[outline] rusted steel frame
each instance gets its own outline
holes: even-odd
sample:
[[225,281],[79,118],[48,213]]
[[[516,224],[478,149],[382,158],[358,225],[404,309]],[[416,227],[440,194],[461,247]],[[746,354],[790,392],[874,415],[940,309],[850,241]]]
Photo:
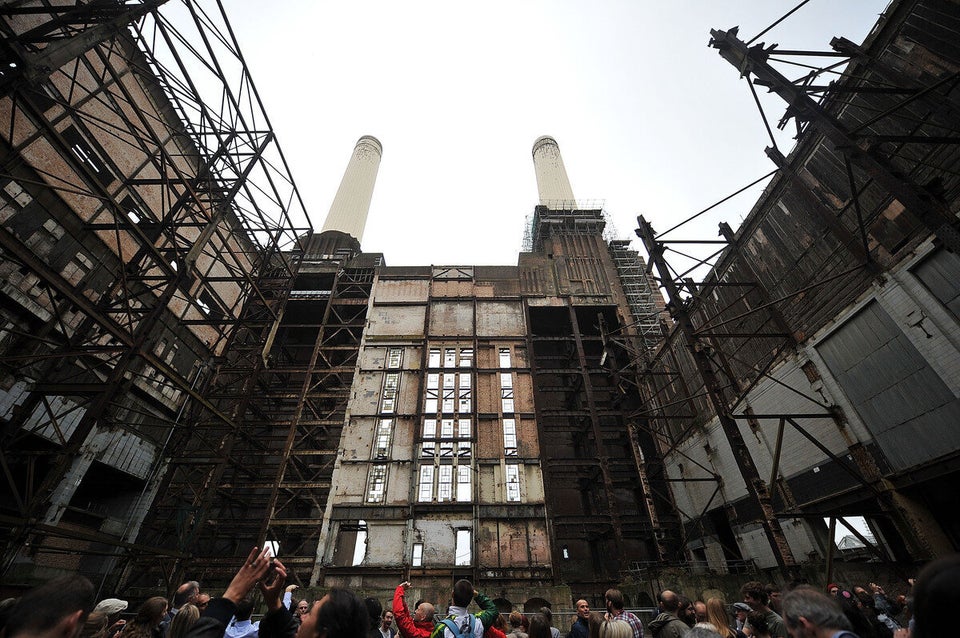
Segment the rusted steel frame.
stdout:
[[779,422],[773,458],[772,462],[771,477],[768,483],[771,489],[777,489],[777,480],[780,474],[780,462],[785,424],[785,418],[781,418]]
[[[761,177],[731,194],[725,197],[681,222],[657,235],[657,239],[661,239],[667,234],[702,215],[754,186],[759,183],[775,174],[777,170],[774,170]],[[648,271],[649,273],[649,264]]]
[[769,65],[767,51],[760,46],[748,47],[736,37],[736,31],[727,32],[712,29],[710,45],[718,49],[721,56],[741,72],[748,80],[751,73],[768,84],[772,90],[788,103],[790,112],[799,121],[806,121],[837,147],[845,152],[856,165],[870,175],[885,189],[896,198],[953,252],[960,252],[960,236],[957,219],[947,205],[927,189],[900,177],[885,158],[858,148],[852,132],[825,111],[823,107]]
[[828,537],[828,542],[826,562],[826,570],[824,588],[828,584],[832,583],[833,579],[833,574],[835,547],[835,542],[834,540],[836,528],[836,516],[829,516]]
[[[336,303],[338,290],[341,286],[341,279],[345,271],[338,268],[331,286],[331,295],[329,301],[324,304],[324,313],[320,321],[319,329],[316,334],[308,365],[305,371],[294,412],[291,416],[286,438],[277,468],[270,494],[268,498],[258,537],[258,545],[262,543],[271,532],[274,525],[274,517],[281,487],[292,490],[305,489],[309,481],[300,480],[283,483],[288,465],[292,465],[298,460],[293,455],[299,432],[302,426],[301,420],[307,405],[307,398],[314,384],[313,375],[317,373],[320,356],[324,348],[323,344],[326,333],[330,327],[331,318],[334,314],[333,308]],[[301,575],[292,575],[299,580],[305,580]],[[329,487],[329,479],[323,482]]]
[[736,421],[729,412],[727,400],[709,359],[701,348],[695,347],[694,327],[686,307],[680,298],[676,284],[669,276],[669,270],[652,228],[644,218],[639,216],[637,234],[642,240],[654,265],[664,278],[663,284],[671,303],[671,312],[679,329],[687,335],[690,350],[697,368],[709,394],[709,398],[732,451],[749,494],[759,507],[762,515],[762,525],[776,560],[782,569],[792,569],[796,563],[773,507],[769,491],[762,480]]
[[848,156],[844,153],[844,164],[850,190],[850,195],[854,208],[861,239],[863,253],[869,256],[869,249],[867,231],[865,226],[863,214],[856,186],[855,178],[850,160]]
[[576,363],[583,390],[587,400],[588,416],[599,454],[597,458],[604,484],[604,490],[612,522],[618,557],[624,557],[624,544],[619,510],[613,491],[613,480],[610,474],[609,465],[598,419],[600,411],[597,406],[583,344],[583,336],[580,329],[575,308],[571,305],[567,304],[568,313],[570,318],[575,348]]

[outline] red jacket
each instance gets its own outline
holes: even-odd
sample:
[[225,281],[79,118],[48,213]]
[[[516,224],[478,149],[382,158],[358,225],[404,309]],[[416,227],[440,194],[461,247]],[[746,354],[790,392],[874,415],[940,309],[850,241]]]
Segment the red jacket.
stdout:
[[395,620],[401,636],[404,638],[429,638],[435,626],[434,621],[414,621],[408,609],[404,596],[404,589],[400,585],[395,589],[392,608]]

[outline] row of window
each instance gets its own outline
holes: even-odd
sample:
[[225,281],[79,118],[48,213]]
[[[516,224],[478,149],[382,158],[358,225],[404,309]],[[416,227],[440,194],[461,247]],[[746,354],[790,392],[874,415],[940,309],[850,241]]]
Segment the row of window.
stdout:
[[[429,348],[428,353],[428,369],[451,368],[472,368],[474,364],[474,348]],[[386,359],[386,369],[401,369],[403,348],[388,348]],[[498,350],[499,368],[511,368],[510,348],[501,348]]]
[[[473,498],[472,467],[468,464],[457,465],[445,464],[436,465],[425,463],[420,466],[417,488],[417,502],[423,503],[434,502],[471,502]],[[371,466],[369,473],[366,503],[384,503],[387,474],[387,464],[376,464]],[[512,463],[505,466],[506,501],[511,502],[519,502],[521,498],[519,465]]]

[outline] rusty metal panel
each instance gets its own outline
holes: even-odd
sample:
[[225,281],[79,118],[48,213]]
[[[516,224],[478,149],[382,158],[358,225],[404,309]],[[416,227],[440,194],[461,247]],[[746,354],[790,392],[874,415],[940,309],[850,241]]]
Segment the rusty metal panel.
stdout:
[[522,466],[523,474],[521,479],[522,483],[521,499],[526,503],[542,503],[544,500],[544,491],[542,471],[539,465],[535,464],[527,464]]
[[486,419],[478,422],[477,454],[478,458],[485,459],[493,459],[501,457],[503,453],[503,425],[500,419],[492,420]]
[[441,301],[430,304],[430,335],[435,336],[474,336],[474,310],[472,302],[449,302]]
[[477,477],[479,489],[479,503],[496,503],[502,501],[502,477],[498,471],[500,468],[499,464],[495,465],[485,465],[478,465]]
[[369,315],[365,336],[369,337],[384,336],[422,336],[424,332],[425,306],[374,306]]
[[816,347],[818,351],[864,422],[893,468],[903,469],[960,449],[960,402],[891,318],[877,303],[871,303]]
[[433,280],[431,287],[431,296],[435,298],[472,298],[474,295],[474,285],[472,281],[466,280]]
[[371,292],[375,303],[394,302],[421,302],[425,303],[428,297],[430,285],[429,280],[415,279],[390,280],[381,278],[377,280]]
[[526,332],[523,307],[520,302],[486,301],[477,301],[477,336],[524,336]]
[[540,454],[539,439],[536,421],[531,419],[517,417],[517,438],[518,450],[521,457],[528,458],[539,458]]

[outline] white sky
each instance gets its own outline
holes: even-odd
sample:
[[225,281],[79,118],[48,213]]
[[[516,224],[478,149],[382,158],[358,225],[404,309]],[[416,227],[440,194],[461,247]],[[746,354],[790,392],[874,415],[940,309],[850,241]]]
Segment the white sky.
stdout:
[[[383,158],[362,245],[369,252],[384,252],[387,265],[516,264],[525,219],[538,201],[530,148],[540,134],[557,139],[576,198],[603,201],[621,237],[635,237],[636,215],[643,212],[660,232],[773,169],[762,149],[770,144],[747,85],[708,43],[710,29],[740,26],[740,36],[747,41],[797,4],[799,0],[492,0],[485,2],[366,0],[339,1],[235,0],[226,3],[232,25],[315,229],[321,226],[358,137],[369,133],[383,142]],[[760,40],[786,48],[827,50],[831,37],[841,35],[860,43],[888,0],[813,0]],[[759,195],[760,186],[701,219],[697,237],[715,237],[719,220],[737,227]],[[783,114],[783,103],[773,99],[768,114],[775,122]],[[792,146],[787,135],[779,145],[786,151]]]

